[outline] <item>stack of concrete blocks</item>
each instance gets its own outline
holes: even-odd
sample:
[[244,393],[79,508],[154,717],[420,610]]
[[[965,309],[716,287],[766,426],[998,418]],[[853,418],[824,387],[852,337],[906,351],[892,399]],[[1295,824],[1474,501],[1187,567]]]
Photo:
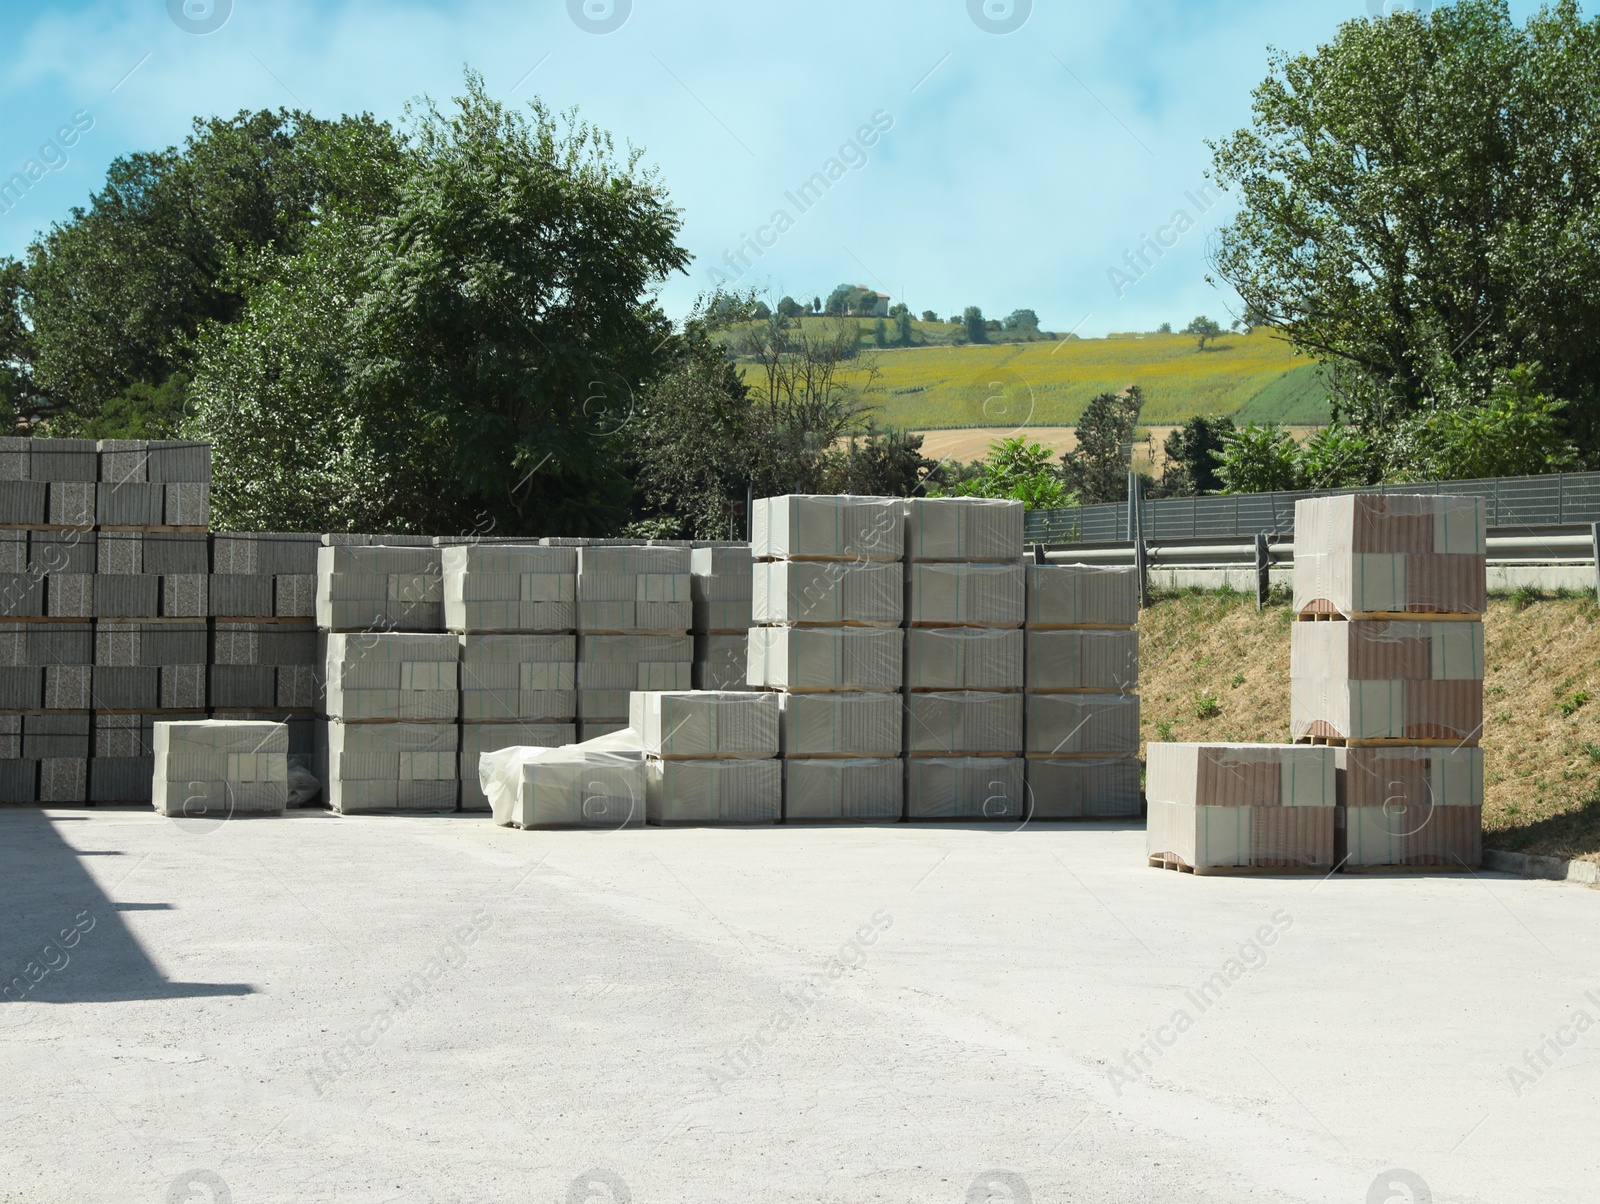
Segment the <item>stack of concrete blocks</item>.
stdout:
[[103,529],[166,529],[204,532],[208,528],[212,467],[211,445],[203,442],[104,440],[98,444],[100,464],[98,496],[94,508],[98,525]]
[[689,633],[692,620],[691,546],[646,546],[611,543],[577,547],[577,672],[579,735],[584,742],[628,727],[633,691],[680,691],[692,689],[693,640]]
[[1027,772],[1033,819],[1137,818],[1141,812],[1139,749],[1138,651],[1138,583],[1135,569],[1076,565],[1035,564],[1026,567],[1027,589],[1025,672]]
[[779,754],[780,699],[772,693],[701,691],[697,692],[635,692],[630,699],[630,727],[638,734],[645,757],[647,822],[654,825],[695,824],[777,824],[783,809],[783,774]]
[[156,722],[153,734],[152,781],[145,784],[157,813],[169,817],[217,821],[252,815],[284,815],[288,794],[289,731],[284,724],[233,720],[163,721]]
[[93,731],[95,508],[100,463],[95,441],[0,438],[0,559],[0,712],[0,802],[77,803],[88,799],[88,767]]
[[692,632],[694,645],[693,686],[696,690],[739,691],[747,690],[748,634],[752,621],[753,561],[748,543],[730,543],[695,547],[691,553]]
[[1295,618],[1291,646],[1291,734],[1299,742],[1332,746],[1338,774],[1337,854],[1346,871],[1396,866],[1470,868],[1481,864],[1483,776],[1482,748],[1484,650],[1482,618],[1486,603],[1486,531],[1483,499],[1472,496],[1358,494],[1300,501],[1296,506]]
[[511,747],[560,747],[576,741],[576,606],[577,558],[574,548],[464,540],[442,548],[445,624],[461,643],[461,726],[459,771],[462,809],[476,811],[490,808],[477,773],[481,754]]
[[413,536],[324,535],[317,554],[315,616],[322,631],[444,632],[444,618],[441,549],[432,545],[431,537]]
[[1331,871],[1335,864],[1336,771],[1334,749],[1306,745],[1153,743],[1148,746],[1147,792],[1148,802],[1147,849],[1150,865],[1202,874],[1255,871]]
[[459,791],[459,637],[446,633],[370,632],[326,633],[326,723],[318,723],[317,765],[329,807],[340,814],[409,811],[456,811]]
[[747,677],[750,687],[777,692],[785,785],[784,821],[897,821],[903,818],[905,781],[901,691],[904,673],[903,613],[904,502],[900,499],[793,495],[757,500],[752,518],[753,594]]
[[977,498],[917,498],[906,503],[904,738],[907,755],[907,817],[912,820],[1020,821],[1028,811],[1023,753],[1025,576],[1022,563],[1024,506],[1020,502]]

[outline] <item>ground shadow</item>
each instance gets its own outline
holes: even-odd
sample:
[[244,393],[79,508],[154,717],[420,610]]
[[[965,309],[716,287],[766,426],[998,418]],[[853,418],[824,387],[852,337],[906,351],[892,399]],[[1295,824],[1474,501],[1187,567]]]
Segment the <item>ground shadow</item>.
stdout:
[[1484,833],[1484,848],[1512,852],[1536,851],[1540,854],[1572,859],[1600,853],[1600,795],[1569,811],[1522,825]]
[[9,1007],[21,1002],[77,1003],[248,995],[255,991],[249,984],[174,982],[164,976],[125,925],[122,912],[171,909],[163,902],[115,903],[83,866],[83,857],[104,858],[99,875],[115,884],[118,861],[137,861],[117,851],[79,852],[63,839],[56,825],[85,817],[50,817],[37,807],[0,808],[0,1028],[7,1024]]

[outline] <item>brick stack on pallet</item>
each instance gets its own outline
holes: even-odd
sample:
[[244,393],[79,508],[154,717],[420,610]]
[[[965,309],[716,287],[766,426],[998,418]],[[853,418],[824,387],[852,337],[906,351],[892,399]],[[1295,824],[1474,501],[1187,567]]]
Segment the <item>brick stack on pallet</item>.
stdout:
[[585,741],[626,728],[630,719],[629,696],[633,691],[692,690],[693,641],[689,633],[692,617],[690,547],[589,544],[577,548],[577,684],[580,740]]
[[904,501],[884,498],[793,495],[757,500],[752,518],[753,604],[748,643],[749,686],[777,692],[785,785],[785,821],[895,821],[902,818],[905,782],[902,721]]
[[782,818],[783,776],[779,753],[779,698],[767,692],[637,692],[632,695],[630,727],[638,735],[645,758],[647,821],[653,825],[694,824],[775,824]]
[[753,564],[749,544],[733,543],[694,547],[691,553],[692,634],[694,647],[693,686],[694,690],[739,691],[747,690],[748,633],[752,623]]
[[1147,843],[1151,865],[1199,874],[1236,872],[1243,867],[1267,871],[1330,871],[1335,865],[1336,783],[1334,749],[1306,745],[1151,743],[1148,749],[1147,793],[1149,810]]
[[1482,750],[1484,650],[1482,617],[1486,603],[1486,533],[1483,501],[1473,496],[1359,494],[1297,501],[1293,632],[1291,650],[1291,729],[1295,741],[1333,746],[1339,778],[1338,857],[1347,870],[1396,866],[1470,868],[1481,863]]
[[230,721],[279,723],[286,726],[290,762],[308,767],[315,748],[314,731],[323,675],[316,619],[316,570],[322,536],[310,533],[217,533],[212,538],[209,592],[212,633],[209,691],[211,717]]
[[479,756],[510,747],[559,747],[576,742],[578,712],[576,678],[577,553],[573,547],[471,542],[442,547],[445,625],[460,643],[460,791],[463,810],[482,811],[490,807],[479,781]]
[[906,504],[904,735],[907,758],[906,815],[911,820],[1021,820],[1028,812],[1023,752],[1025,579],[1022,558],[1024,508],[1021,502],[971,498],[912,499]]
[[337,813],[456,810],[459,791],[459,639],[444,632],[441,550],[415,536],[396,547],[372,543],[372,536],[326,536],[318,552],[317,619],[325,649],[325,705],[317,730],[317,761],[327,803]]
[[1027,567],[1026,694],[1026,740],[1028,779],[1033,819],[1136,818],[1141,812],[1139,750],[1138,647],[1138,585],[1136,569],[1075,565],[1031,565]]

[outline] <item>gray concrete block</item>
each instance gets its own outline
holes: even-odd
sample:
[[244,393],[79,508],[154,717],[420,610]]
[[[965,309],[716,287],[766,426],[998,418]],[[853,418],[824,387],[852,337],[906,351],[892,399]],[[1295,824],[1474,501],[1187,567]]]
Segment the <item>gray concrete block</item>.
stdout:
[[161,614],[166,617],[205,617],[208,611],[209,576],[202,574],[167,575],[160,578],[162,585]]
[[178,483],[165,485],[165,524],[169,526],[206,526],[209,522],[210,483]]
[[163,485],[144,482],[124,482],[120,483],[101,483],[97,491],[96,512],[100,525],[117,526],[160,526],[163,521],[165,496]]
[[45,522],[48,511],[48,485],[41,482],[2,480],[0,484],[0,523],[13,524],[41,524]]
[[189,665],[167,665],[160,668],[160,707],[167,709],[202,709],[206,707],[206,664],[201,663]]
[[91,528],[97,523],[96,497],[97,485],[93,482],[55,481],[50,483],[48,493],[47,520],[50,524]]
[[154,667],[132,666],[95,666],[92,675],[94,706],[101,709],[116,710],[154,710],[161,706],[160,695],[160,678],[163,670]]

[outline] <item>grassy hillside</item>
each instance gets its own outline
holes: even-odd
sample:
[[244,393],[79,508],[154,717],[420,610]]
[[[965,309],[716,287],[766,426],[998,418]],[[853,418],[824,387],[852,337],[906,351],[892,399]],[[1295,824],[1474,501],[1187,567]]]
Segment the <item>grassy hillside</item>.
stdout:
[[[1273,331],[1262,330],[1248,336],[1229,333],[1200,353],[1192,336],[1155,334],[1079,340],[867,350],[847,381],[860,389],[880,422],[913,430],[1073,425],[1094,395],[1138,383],[1147,395],[1142,420],[1147,425],[1175,424],[1195,415],[1244,415],[1256,419],[1316,425],[1326,421],[1326,410],[1316,398],[1314,367]],[[879,378],[868,387],[867,363],[876,364]]]
[[[1600,861],[1600,611],[1588,600],[1546,600],[1524,605],[1510,599],[1493,599],[1485,623],[1486,661],[1484,746],[1486,794],[1484,819],[1486,847]],[[1281,741],[1288,738],[1290,608],[1281,604],[1257,613],[1253,600],[1234,595],[1196,594],[1161,599],[1143,614],[1141,623],[1142,735],[1145,740]],[[1199,719],[1196,700],[1203,690],[1218,698],[1219,714]]]

